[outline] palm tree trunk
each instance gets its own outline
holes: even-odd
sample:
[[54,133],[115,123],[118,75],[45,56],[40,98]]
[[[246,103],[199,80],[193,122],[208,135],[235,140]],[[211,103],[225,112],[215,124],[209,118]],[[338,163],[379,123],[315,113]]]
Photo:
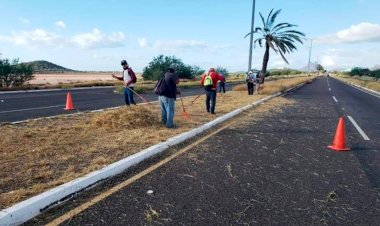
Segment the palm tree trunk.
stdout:
[[265,77],[265,76],[267,69],[269,58],[269,53],[270,47],[268,43],[266,41],[266,48],[265,53],[263,59],[262,70],[260,71],[264,74],[264,78],[262,80],[264,83]]

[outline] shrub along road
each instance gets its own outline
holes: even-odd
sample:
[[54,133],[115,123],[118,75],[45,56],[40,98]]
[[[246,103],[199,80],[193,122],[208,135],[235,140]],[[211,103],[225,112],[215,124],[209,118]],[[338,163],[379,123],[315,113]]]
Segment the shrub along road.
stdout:
[[[333,79],[321,78],[285,98],[293,104],[286,104],[270,114],[257,118],[254,109],[234,120],[232,124],[199,144],[193,146],[185,153],[126,186],[110,192],[109,184],[122,182],[108,181],[97,187],[94,192],[101,195],[90,204],[80,206],[89,192],[77,197],[31,221],[26,225],[46,223],[63,215],[61,219],[64,225],[142,225],[146,224],[197,225],[238,225],[248,224],[307,225],[318,224],[341,225],[376,225],[380,220],[379,182],[380,176],[380,134],[379,122],[380,99],[360,91]],[[327,145],[331,144],[338,119],[343,114],[346,118],[346,133],[351,152],[336,152],[325,149]],[[356,124],[361,127],[362,133],[347,119],[348,115],[355,120]],[[129,171],[125,175],[112,180],[126,180],[131,176]],[[77,205],[81,211],[64,215]],[[369,139],[364,139],[363,132]]]
[[[5,93],[0,94],[0,122],[11,122],[35,118],[53,116],[63,114],[68,114],[79,111],[85,111],[101,109],[120,106],[124,104],[123,95],[114,92],[114,88],[88,88],[84,89],[75,89],[71,90],[75,111],[65,111],[63,110],[65,106],[67,90],[30,92],[14,93]],[[182,89],[182,96],[192,96],[201,94],[204,90],[201,88],[189,88],[187,89]],[[157,96],[151,91],[146,91],[142,96],[149,101],[157,101]],[[138,96],[134,95],[134,98],[137,103],[141,103],[142,101]],[[226,86],[226,90],[231,90],[232,84],[227,82]]]

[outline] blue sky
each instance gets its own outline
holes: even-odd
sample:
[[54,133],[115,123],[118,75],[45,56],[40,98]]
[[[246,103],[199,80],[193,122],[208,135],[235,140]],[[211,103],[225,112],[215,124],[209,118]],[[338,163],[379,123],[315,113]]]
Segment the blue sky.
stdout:
[[[83,0],[79,1],[69,0],[64,1],[50,0],[0,0],[1,13],[0,28],[0,52],[4,58],[14,58],[19,57],[21,61],[46,60],[77,70],[118,70],[120,59],[126,59],[136,71],[140,71],[156,56],[160,54],[177,56],[186,63],[206,68],[219,65],[227,68],[231,71],[241,71],[247,69],[249,40],[243,36],[249,32],[252,4],[252,0],[133,0]],[[376,0],[256,0],[256,26],[261,26],[258,11],[266,15],[273,8],[282,10],[277,22],[288,22],[299,25],[298,29],[314,40],[312,61],[318,61],[327,68],[332,69],[340,68],[344,69],[356,66],[371,67],[380,63],[380,18],[377,14],[380,7],[380,1]],[[307,64],[309,42],[298,46],[298,52],[288,56],[290,65],[287,64],[272,52],[269,64],[271,68],[289,67],[300,68]],[[263,49],[258,47],[254,49],[253,66],[259,68],[262,62]]]

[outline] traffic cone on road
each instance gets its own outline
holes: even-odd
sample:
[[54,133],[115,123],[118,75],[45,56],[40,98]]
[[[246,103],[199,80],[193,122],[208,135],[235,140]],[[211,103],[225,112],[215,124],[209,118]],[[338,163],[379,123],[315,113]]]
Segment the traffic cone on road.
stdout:
[[64,110],[74,110],[73,104],[72,101],[71,93],[69,91],[67,94],[66,106]]
[[340,117],[338,124],[333,142],[333,144],[327,147],[330,149],[336,151],[348,151],[351,149],[347,147],[346,148],[345,139],[345,135],[344,118],[342,117]]

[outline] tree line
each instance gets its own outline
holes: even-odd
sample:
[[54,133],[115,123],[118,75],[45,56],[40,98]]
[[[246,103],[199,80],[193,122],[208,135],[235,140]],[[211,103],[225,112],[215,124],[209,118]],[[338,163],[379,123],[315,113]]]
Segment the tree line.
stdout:
[[373,77],[377,79],[380,79],[380,69],[375,70],[371,70],[367,68],[357,67],[353,67],[355,68],[352,68],[348,75],[355,76],[364,76]]

